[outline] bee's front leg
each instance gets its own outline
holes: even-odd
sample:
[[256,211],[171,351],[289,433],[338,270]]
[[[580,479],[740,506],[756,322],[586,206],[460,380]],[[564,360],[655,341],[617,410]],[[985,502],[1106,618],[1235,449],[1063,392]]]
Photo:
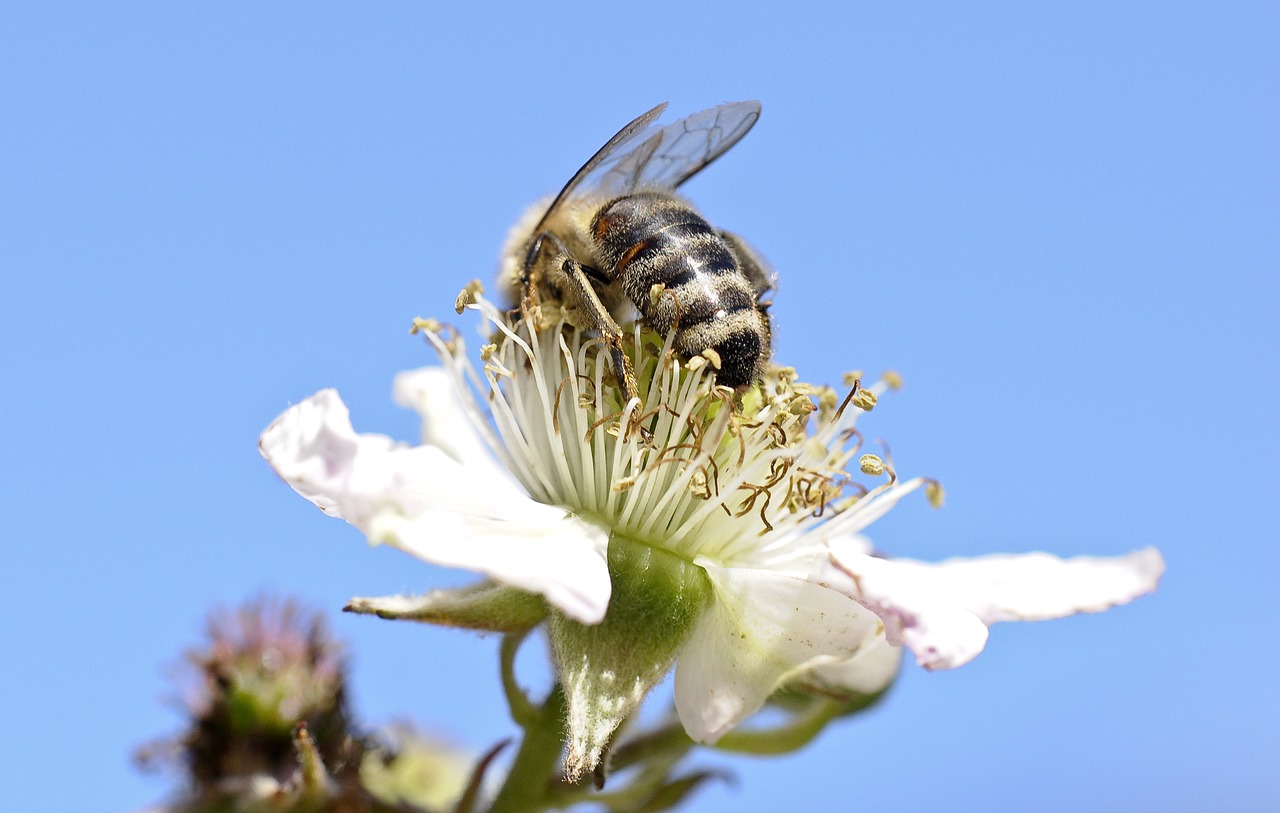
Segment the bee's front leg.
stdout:
[[556,282],[563,285],[565,295],[583,312],[593,328],[598,330],[609,348],[612,365],[618,382],[624,409],[631,399],[638,396],[638,386],[630,358],[624,351],[622,330],[600,299],[592,281],[593,276],[599,278],[599,273],[574,259],[561,239],[548,231],[536,238],[530,249],[530,259],[525,265],[532,271],[537,264],[531,261],[536,258],[536,253],[548,248],[556,252],[551,268],[559,269]]
[[571,258],[565,257],[561,266],[573,295],[603,339],[608,345],[615,374],[618,379],[624,409],[631,399],[638,396],[638,387],[632,363],[623,346],[623,331],[603,304],[591,283],[585,267]]

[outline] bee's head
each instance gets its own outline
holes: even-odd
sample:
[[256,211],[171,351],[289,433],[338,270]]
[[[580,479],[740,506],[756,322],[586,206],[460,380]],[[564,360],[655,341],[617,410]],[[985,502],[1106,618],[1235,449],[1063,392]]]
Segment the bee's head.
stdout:
[[520,300],[522,292],[527,258],[535,243],[534,229],[542,218],[551,202],[550,196],[537,201],[526,209],[508,231],[501,250],[497,280],[497,287],[500,294],[500,300],[506,307],[514,307]]

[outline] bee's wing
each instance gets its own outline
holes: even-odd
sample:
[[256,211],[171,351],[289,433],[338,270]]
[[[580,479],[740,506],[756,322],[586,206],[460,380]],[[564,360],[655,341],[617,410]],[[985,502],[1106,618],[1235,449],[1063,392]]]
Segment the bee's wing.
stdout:
[[694,114],[661,128],[652,125],[668,105],[662,103],[633,120],[616,134],[577,171],[552,202],[534,230],[536,235],[560,205],[571,198],[580,195],[620,196],[647,187],[674,189],[712,162],[745,136],[759,118],[761,106],[757,100],[720,105]]
[[[614,154],[628,146],[653,129],[651,126],[667,107],[667,103],[663,102],[635,119],[624,127],[599,149],[575,174],[566,184],[552,202],[534,230],[534,234],[541,232],[544,225],[560,204],[571,197],[590,177],[599,175],[606,163],[610,166],[632,154],[632,151],[623,152],[616,156]],[[644,140],[638,149],[640,152],[648,140]]]
[[691,115],[660,129],[654,128],[635,148],[600,161],[583,183],[582,189],[604,195],[624,195],[642,188],[675,189],[712,162],[745,136],[759,118],[761,106],[757,100],[720,105]]

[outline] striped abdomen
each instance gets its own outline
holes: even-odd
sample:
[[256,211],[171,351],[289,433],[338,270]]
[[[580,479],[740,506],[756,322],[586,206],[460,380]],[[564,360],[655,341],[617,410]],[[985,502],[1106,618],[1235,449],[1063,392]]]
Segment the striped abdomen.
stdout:
[[[602,273],[620,283],[623,291],[655,331],[664,334],[676,326],[676,350],[687,356],[695,356],[710,348],[720,356],[719,384],[736,388],[755,383],[769,352],[768,322],[757,306],[757,295],[734,255],[717,231],[681,200],[658,192],[643,192],[620,198],[604,206],[592,222],[592,233],[598,249]],[[650,292],[659,283],[666,289],[656,302]]]

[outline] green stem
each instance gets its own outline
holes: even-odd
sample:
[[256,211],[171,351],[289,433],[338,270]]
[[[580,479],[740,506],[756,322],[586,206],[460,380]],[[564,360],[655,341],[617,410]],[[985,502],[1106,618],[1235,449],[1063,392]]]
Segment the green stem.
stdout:
[[501,683],[509,708],[513,720],[519,725],[526,728],[536,723],[542,711],[531,702],[517,683],[514,672],[514,664],[516,655],[520,646],[527,635],[528,631],[504,635],[500,649],[500,665]]
[[565,701],[562,689],[557,685],[553,689],[545,704],[536,711],[536,718],[524,724],[524,737],[503,786],[488,813],[535,813],[548,808],[548,788],[558,774],[558,764],[564,747],[565,717]]

